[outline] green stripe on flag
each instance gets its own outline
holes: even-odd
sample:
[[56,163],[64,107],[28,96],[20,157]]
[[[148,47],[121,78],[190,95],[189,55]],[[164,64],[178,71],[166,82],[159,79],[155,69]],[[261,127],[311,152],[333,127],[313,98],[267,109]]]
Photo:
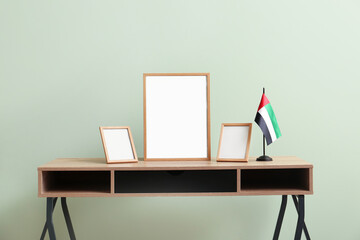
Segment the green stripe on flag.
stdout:
[[272,123],[276,136],[278,139],[281,135],[281,134],[279,126],[275,116],[274,112],[270,103],[268,103],[265,107],[268,113]]

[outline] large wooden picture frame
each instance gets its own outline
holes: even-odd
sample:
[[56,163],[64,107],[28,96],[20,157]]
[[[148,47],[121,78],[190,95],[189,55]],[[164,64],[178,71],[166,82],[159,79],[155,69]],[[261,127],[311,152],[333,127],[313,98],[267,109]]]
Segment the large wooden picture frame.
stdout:
[[223,123],[221,126],[221,131],[220,135],[219,146],[216,161],[234,161],[247,162],[248,160],[249,150],[251,138],[252,123]]
[[211,160],[210,131],[210,73],[145,73],[143,76],[144,96],[143,100],[144,108],[144,160]]
[[130,127],[126,126],[119,126],[115,127],[99,127],[100,131],[104,150],[106,158],[107,163],[121,163],[138,162],[138,160],[131,132]]

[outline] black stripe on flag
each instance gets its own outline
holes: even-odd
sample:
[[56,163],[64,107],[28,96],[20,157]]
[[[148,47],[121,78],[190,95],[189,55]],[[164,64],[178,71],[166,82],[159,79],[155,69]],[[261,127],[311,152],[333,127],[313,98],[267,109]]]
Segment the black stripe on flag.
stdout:
[[255,121],[261,129],[266,139],[267,145],[271,144],[272,142],[271,136],[265,121],[259,112],[257,112],[255,119]]

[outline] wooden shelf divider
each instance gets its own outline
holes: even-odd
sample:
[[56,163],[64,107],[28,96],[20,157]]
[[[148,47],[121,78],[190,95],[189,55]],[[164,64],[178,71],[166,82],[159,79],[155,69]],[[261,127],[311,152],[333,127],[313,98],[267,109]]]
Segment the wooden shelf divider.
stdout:
[[115,192],[115,180],[114,182],[115,177],[114,175],[115,173],[114,172],[116,171],[112,170],[111,171],[110,179],[111,177],[110,182],[111,190],[111,194],[114,194]]

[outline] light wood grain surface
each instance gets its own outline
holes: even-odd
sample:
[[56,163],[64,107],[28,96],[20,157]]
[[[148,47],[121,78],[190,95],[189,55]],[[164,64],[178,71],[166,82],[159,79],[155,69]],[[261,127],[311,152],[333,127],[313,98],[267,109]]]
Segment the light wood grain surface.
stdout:
[[39,170],[117,170],[153,170],[170,169],[168,170],[184,169],[188,170],[195,169],[247,169],[258,168],[262,169],[281,168],[312,168],[313,165],[295,156],[279,156],[277,157],[272,157],[274,161],[266,162],[256,161],[256,157],[250,157],[248,162],[218,162],[214,159],[211,161],[143,161],[143,158],[139,158],[139,162],[133,163],[107,164],[105,158],[58,158],[38,167]]

